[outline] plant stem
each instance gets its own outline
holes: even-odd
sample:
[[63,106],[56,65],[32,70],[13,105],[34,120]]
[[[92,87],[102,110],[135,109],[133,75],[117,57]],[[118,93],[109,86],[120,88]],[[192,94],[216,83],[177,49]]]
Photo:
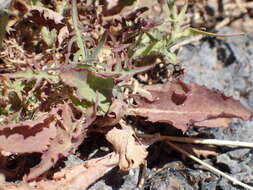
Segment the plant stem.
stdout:
[[208,164],[194,156],[190,154],[186,151],[182,149],[173,143],[169,142],[171,141],[166,141],[167,144],[174,149],[188,157],[195,161],[204,166],[216,174],[221,176],[233,182],[233,184],[236,184],[242,186],[244,188],[248,189],[253,190],[253,187],[250,186],[240,181],[235,178],[228,175],[212,166]]
[[162,136],[159,134],[155,134],[151,135],[147,134],[136,134],[137,136],[141,138],[156,139],[156,141],[163,141],[165,140],[184,143],[201,144],[213,145],[222,146],[227,146],[251,148],[253,148],[253,143],[248,142],[236,141],[225,140],[211,139],[193,138],[189,137],[185,137],[169,136]]
[[195,138],[185,137],[167,136],[161,136],[161,139],[164,139],[176,142],[192,143],[195,144],[205,144],[221,146],[237,146],[242,147],[253,148],[253,143],[237,141],[222,140],[212,139],[207,139]]

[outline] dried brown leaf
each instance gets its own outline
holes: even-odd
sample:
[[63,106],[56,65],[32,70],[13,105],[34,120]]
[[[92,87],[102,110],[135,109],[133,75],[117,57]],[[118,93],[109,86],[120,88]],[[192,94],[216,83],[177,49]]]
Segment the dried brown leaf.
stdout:
[[53,179],[66,181],[65,183],[68,188],[72,190],[80,190],[88,188],[89,186],[113,168],[116,167],[119,161],[119,157],[118,154],[112,153],[110,154],[105,156],[101,158],[92,159],[80,165],[71,168],[67,168],[57,173],[53,176]]
[[23,153],[42,152],[47,150],[51,140],[55,138],[56,134],[56,129],[53,115],[49,114],[43,114],[34,120],[30,120],[22,122],[17,124],[3,125],[0,126],[0,150],[13,153]]
[[115,127],[106,134],[106,138],[113,146],[115,150],[115,152],[119,154],[119,166],[121,170],[128,170],[139,167],[140,164],[144,163],[144,161],[148,153],[145,146],[141,144],[139,140],[134,136],[134,132],[130,127],[126,126],[122,129],[118,129]]
[[111,126],[113,126],[119,123],[120,119],[121,120],[125,113],[126,106],[127,106],[123,101],[119,100],[114,100],[111,105],[106,115],[101,119],[96,121],[95,124],[100,127]]
[[27,178],[29,180],[33,179],[39,176],[45,172],[53,166],[59,159],[59,158],[67,156],[71,153],[75,151],[82,142],[86,135],[85,131],[88,126],[95,120],[96,116],[93,111],[87,111],[86,118],[86,123],[82,124],[79,120],[77,122],[73,116],[72,110],[68,104],[64,104],[59,106],[54,112],[58,114],[58,117],[62,119],[57,121],[57,136],[51,142],[50,146],[48,150],[44,152],[41,158],[41,162],[30,170],[30,172]]
[[31,19],[37,24],[49,27],[50,29],[55,28],[59,30],[61,28],[65,25],[64,22],[64,17],[60,14],[50,9],[43,7],[35,6],[31,6],[30,9],[30,11],[32,15],[33,16],[29,18]]
[[0,183],[0,190],[82,190],[88,188],[92,184],[117,165],[119,158],[117,154],[112,153],[101,158],[96,158],[70,168],[65,168],[58,172],[53,175],[53,180],[34,182],[26,183],[28,182],[23,182],[19,184]]
[[59,45],[61,45],[64,40],[69,37],[70,34],[69,33],[68,27],[66,26],[65,26],[61,28],[57,37]]
[[214,118],[216,119],[211,119],[207,120],[194,123],[194,126],[198,127],[202,127],[202,126],[206,127],[215,128],[224,127],[228,127],[231,121],[231,118]]
[[156,85],[145,87],[153,96],[153,101],[148,100],[140,95],[136,95],[134,98],[137,103],[136,107],[129,108],[127,112],[130,115],[135,115],[145,117],[150,121],[155,122],[163,122],[171,124],[177,128],[186,131],[190,125],[193,125],[209,127],[228,127],[228,118],[239,118],[245,120],[252,118],[252,112],[241,104],[240,101],[234,99],[226,96],[222,92],[215,90],[211,90],[204,86],[192,83],[189,86],[181,81],[165,83],[164,85]]

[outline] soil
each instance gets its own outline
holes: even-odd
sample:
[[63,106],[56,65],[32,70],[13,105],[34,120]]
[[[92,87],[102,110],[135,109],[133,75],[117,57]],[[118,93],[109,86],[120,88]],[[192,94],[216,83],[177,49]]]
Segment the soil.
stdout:
[[[204,38],[200,41],[184,46],[180,51],[179,56],[181,63],[185,69],[185,73],[184,80],[187,82],[191,81],[206,85],[210,88],[222,90],[226,95],[234,97],[238,99],[245,105],[253,109],[253,35],[247,34],[243,36],[223,38]],[[181,190],[185,189],[190,190],[208,190],[212,189],[221,190],[238,190],[243,188],[234,185],[229,181],[210,172],[200,165],[184,157],[180,154],[167,148],[163,143],[157,143],[148,149],[150,153],[147,161],[148,165],[144,183],[141,187],[137,188],[138,178],[140,169],[131,170],[127,175],[122,173],[116,168],[90,187],[89,190],[114,190],[119,189],[123,190],[134,189],[157,190]],[[253,151],[247,148],[237,148],[219,147],[219,155],[203,158],[203,160],[245,183],[253,186],[253,174],[252,170],[253,162]],[[253,121],[242,121],[237,119],[232,122],[230,127],[225,129],[212,129],[208,128],[190,129],[187,135],[192,136],[197,135],[202,137],[240,141],[253,142]],[[225,27],[218,32],[224,34],[239,33],[234,28]]]

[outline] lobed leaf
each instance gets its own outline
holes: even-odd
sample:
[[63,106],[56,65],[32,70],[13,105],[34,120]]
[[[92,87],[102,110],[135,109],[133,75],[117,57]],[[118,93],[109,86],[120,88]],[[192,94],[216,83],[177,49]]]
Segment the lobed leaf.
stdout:
[[35,80],[33,79],[40,81],[43,79],[46,79],[55,83],[57,83],[59,80],[58,76],[56,76],[52,74],[46,73],[48,72],[42,71],[36,72],[29,68],[25,71],[24,71],[8,74],[4,74],[4,76],[11,78],[17,78],[29,80]]
[[112,169],[117,166],[119,159],[118,154],[112,153],[103,157],[91,159],[84,163],[79,164],[69,168],[65,168],[54,174],[53,179],[51,180],[45,180],[29,182],[24,181],[18,184],[0,182],[0,190],[83,190],[88,188],[92,184]]
[[164,85],[155,85],[144,88],[153,96],[149,100],[143,97],[139,94],[134,97],[135,101],[137,102],[137,106],[128,109],[127,114],[145,117],[152,122],[163,122],[171,124],[175,127],[184,131],[186,131],[190,125],[210,127],[228,127],[228,118],[239,118],[245,120],[250,119],[253,115],[252,111],[243,106],[238,100],[225,96],[222,92],[215,90],[211,90],[204,86],[193,83],[188,85],[180,81],[176,82],[168,83]]
[[[88,126],[95,120],[96,116],[92,108],[92,111],[88,110],[85,116],[86,122],[87,123],[83,124],[78,120],[75,119],[72,110],[66,102],[64,105],[59,105],[56,109],[52,111],[56,114],[58,119],[56,137],[50,141],[50,147],[44,152],[41,158],[41,162],[37,165],[31,169],[27,179],[31,180],[39,176],[48,170],[62,157],[68,156],[71,153],[75,151],[82,142],[86,135],[85,131]],[[79,119],[83,120],[84,118]]]
[[42,152],[48,149],[51,139],[55,138],[56,134],[56,129],[54,123],[54,119],[53,115],[48,114],[44,114],[40,116],[35,120],[28,120],[20,123],[7,125],[0,125],[0,150],[7,152],[14,153],[23,153]]
[[44,7],[36,6],[30,6],[29,8],[30,12],[32,15],[32,17],[29,17],[37,24],[38,24],[49,27],[51,29],[55,28],[58,30],[65,26],[64,19],[64,17],[60,14],[50,9]]

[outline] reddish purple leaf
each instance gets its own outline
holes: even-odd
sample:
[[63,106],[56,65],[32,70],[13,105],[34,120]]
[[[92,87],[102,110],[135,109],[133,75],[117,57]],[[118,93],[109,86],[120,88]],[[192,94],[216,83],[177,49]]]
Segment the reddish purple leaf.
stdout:
[[59,116],[56,118],[62,118],[57,123],[57,133],[56,138],[53,139],[48,150],[44,152],[41,158],[41,162],[30,170],[30,172],[27,178],[29,180],[33,179],[39,176],[51,168],[59,159],[59,158],[67,156],[75,151],[82,142],[86,136],[86,128],[96,119],[95,109],[89,107],[85,115],[86,123],[82,123],[79,121],[85,119],[75,120],[72,110],[67,103],[63,105],[59,105],[59,107],[53,111],[53,112]]
[[56,134],[56,129],[54,123],[54,117],[49,114],[44,114],[40,116],[35,120],[30,120],[22,122],[17,124],[3,125],[0,126],[0,150],[13,153],[23,153],[42,152],[48,149],[49,144],[51,139],[55,138]]
[[204,86],[193,83],[187,85],[181,81],[169,83],[163,85],[156,85],[145,87],[145,89],[152,95],[152,99],[148,100],[141,95],[134,96],[135,101],[137,102],[137,106],[128,109],[128,115],[135,115],[145,117],[152,122],[163,122],[171,124],[177,128],[186,131],[190,125],[210,127],[227,127],[228,125],[227,118],[239,118],[245,120],[252,118],[252,112],[241,104],[240,101],[234,99],[226,96],[222,92],[215,90],[211,90]]

